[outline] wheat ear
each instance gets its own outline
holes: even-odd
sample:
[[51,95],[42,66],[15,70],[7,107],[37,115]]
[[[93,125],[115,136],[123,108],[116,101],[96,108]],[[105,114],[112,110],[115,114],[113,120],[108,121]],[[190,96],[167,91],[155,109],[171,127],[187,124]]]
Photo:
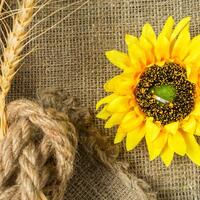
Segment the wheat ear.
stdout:
[[0,98],[0,137],[3,138],[7,131],[6,113],[5,109],[5,103],[6,97],[10,89],[12,80],[14,76],[18,69],[18,65],[22,58],[20,55],[23,49],[24,45],[23,45],[25,40],[27,36],[27,29],[26,31],[27,26],[31,23],[33,17],[34,9],[36,2],[36,0],[22,0],[22,1],[19,5],[19,11],[13,18],[13,23],[11,31],[8,34],[3,51],[3,53],[1,61],[1,68],[0,85],[1,89]]
[[1,0],[0,5],[0,14],[2,11],[5,0]]

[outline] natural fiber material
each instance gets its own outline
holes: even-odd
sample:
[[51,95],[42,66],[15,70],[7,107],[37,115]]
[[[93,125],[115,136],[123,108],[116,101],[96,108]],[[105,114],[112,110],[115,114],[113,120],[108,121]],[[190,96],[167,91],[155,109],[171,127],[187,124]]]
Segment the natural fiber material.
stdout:
[[62,92],[64,91],[60,91],[53,89],[46,89],[39,93],[38,98],[42,104],[45,109],[54,108],[59,111],[65,113],[69,117],[69,121],[72,122],[78,133],[79,137],[79,143],[83,144],[86,152],[97,159],[106,166],[112,169],[112,165],[116,160],[119,154],[119,148],[111,143],[109,140],[109,138],[100,133],[96,127],[94,121],[94,117],[88,108],[81,106],[79,102],[73,97],[69,97]]
[[[9,122],[9,126],[8,133],[0,144],[0,200],[9,200],[13,199],[18,200],[44,200],[48,199],[55,200],[59,200],[63,199],[64,192],[66,188],[66,185],[72,175],[73,165],[77,143],[77,136],[74,126],[69,121],[68,117],[54,108],[56,103],[51,101],[52,105],[48,109],[44,109],[34,102],[26,100],[18,100],[9,104],[7,108],[7,114]],[[46,106],[45,101],[46,97],[43,96],[44,103]]]
[[58,110],[63,112],[68,115],[70,120],[74,125],[78,133],[81,146],[76,157],[76,167],[75,174],[70,183],[67,189],[65,199],[73,200],[86,199],[84,200],[92,199],[99,200],[103,198],[111,200],[124,199],[152,200],[156,200],[156,194],[151,191],[149,185],[143,181],[128,173],[128,165],[126,164],[116,162],[119,152],[118,146],[113,145],[109,140],[109,138],[100,133],[96,127],[94,121],[94,117],[88,108],[81,106],[77,100],[66,96],[62,91],[58,91],[54,89],[48,89],[41,92],[38,97],[40,102],[42,102],[44,108],[54,107]]
[[[100,0],[90,0],[90,2],[72,15],[54,29],[31,43],[30,49],[35,46],[39,47],[38,51],[29,56],[24,62],[24,66],[18,73],[10,93],[10,99],[14,99],[24,97],[35,97],[35,92],[37,88],[53,87],[64,89],[80,99],[82,103],[94,110],[96,102],[106,94],[103,91],[103,84],[110,78],[120,72],[108,62],[105,57],[104,52],[111,49],[117,49],[121,50],[125,49],[124,37],[127,32],[138,36],[141,30],[142,25],[146,22],[150,22],[158,33],[167,17],[171,14],[177,21],[186,16],[191,16],[191,29],[192,35],[200,34],[200,1],[194,0]],[[120,159],[130,162],[131,171],[137,176],[148,182],[158,194],[158,200],[177,200],[200,199],[200,184],[199,177],[200,169],[193,164],[186,158],[180,158],[176,157],[171,166],[167,169],[159,159],[150,162],[145,144],[143,143],[133,151],[127,153],[121,149]],[[52,25],[64,16],[81,4],[78,0],[52,0],[55,2],[50,5],[37,16],[36,21],[49,14],[56,9],[62,6],[67,6],[71,3],[77,3],[71,7],[50,18],[39,26],[37,31],[41,31]],[[98,121],[99,128],[103,129],[103,122]],[[109,133],[114,135],[115,130],[110,130]],[[73,191],[77,193],[77,188]]]
[[110,200],[156,200],[156,194],[151,192],[149,185],[143,181],[134,176],[127,173],[127,165],[120,163],[113,164],[112,170],[106,167],[92,157],[85,151],[83,147],[80,147],[78,153],[76,157],[75,168],[75,174],[72,178],[66,191],[65,200]]
[[[19,64],[23,59],[21,53],[24,47],[25,40],[28,34],[27,28],[31,22],[34,14],[34,9],[36,5],[36,0],[24,0],[20,2],[19,1],[18,13],[13,15],[13,24],[11,29],[4,21],[6,17],[4,14],[9,11],[4,11],[1,15],[1,25],[6,29],[5,33],[0,32],[4,37],[5,41],[5,45],[1,40],[3,51],[1,61],[1,67],[0,86],[1,90],[0,97],[0,135],[1,139],[7,132],[7,121],[5,112],[6,97],[11,87],[11,83],[16,73],[20,67]],[[2,7],[5,2],[9,10],[9,5],[3,0],[2,5]]]
[[[10,103],[8,107],[9,131],[0,145],[0,200],[9,200],[13,199],[20,200],[62,200],[68,183],[73,171],[73,165],[77,142],[76,130],[78,131],[80,135],[80,142],[85,146],[81,150],[76,163],[81,171],[78,170],[67,191],[66,194],[70,200],[88,198],[99,200],[103,195],[105,199],[121,199],[156,200],[155,194],[149,191],[149,186],[144,182],[129,174],[125,165],[121,163],[116,163],[116,159],[118,155],[118,148],[110,143],[108,139],[101,135],[95,126],[91,115],[87,108],[76,105],[74,98],[68,98],[60,92],[52,89],[48,89],[40,93],[38,97],[42,107],[38,104],[27,100],[20,100]],[[92,176],[95,176],[95,184],[89,177],[93,168]],[[88,187],[89,180],[94,187]],[[79,188],[76,192],[70,187]],[[70,121],[76,125],[76,128],[71,124]],[[103,175],[107,178],[102,179]],[[97,189],[98,193],[94,193]]]
[[75,174],[70,183],[67,189],[65,199],[73,200],[86,199],[84,200],[92,199],[99,200],[97,199],[122,200],[128,199],[139,200],[156,200],[156,194],[152,192],[150,187],[147,183],[131,174],[128,171],[128,164],[126,163],[116,162],[119,152],[118,146],[112,144],[109,140],[109,138],[100,133],[96,127],[94,121],[94,117],[88,108],[79,105],[75,98],[67,98],[61,91],[57,91],[54,89],[48,89],[39,94],[39,98],[45,108],[52,107],[67,114],[70,120],[74,125],[78,133],[81,146],[76,157],[76,167]]

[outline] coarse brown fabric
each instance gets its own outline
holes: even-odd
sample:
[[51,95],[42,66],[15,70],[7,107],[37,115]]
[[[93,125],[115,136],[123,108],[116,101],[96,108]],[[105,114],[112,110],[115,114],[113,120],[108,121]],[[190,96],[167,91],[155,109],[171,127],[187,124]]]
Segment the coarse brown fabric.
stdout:
[[156,200],[156,194],[152,192],[150,186],[145,182],[138,178],[133,175],[127,173],[127,169],[126,164],[122,163],[117,163],[113,166],[112,170],[106,167],[101,163],[97,161],[86,152],[83,147],[80,147],[76,158],[75,165],[75,170],[74,175],[71,180],[68,186],[66,191],[65,200],[126,200]]
[[[90,0],[87,4],[70,16],[63,22],[55,28],[29,44],[29,48],[37,46],[38,50],[26,58],[23,67],[19,72],[12,87],[10,94],[10,99],[15,99],[21,97],[35,97],[36,89],[51,86],[64,89],[81,99],[84,104],[91,107],[94,110],[95,103],[106,94],[103,91],[103,84],[110,78],[119,73],[119,70],[112,66],[105,58],[104,51],[115,48],[116,49],[125,50],[124,37],[127,32],[139,36],[142,25],[146,22],[150,22],[158,33],[167,16],[172,15],[178,21],[183,17],[188,15],[192,17],[191,28],[192,35],[197,35],[200,31],[200,1],[196,0],[102,0]],[[135,150],[128,153],[122,147],[120,158],[129,162],[132,170],[137,176],[147,181],[158,194],[158,200],[177,200],[200,199],[200,183],[199,168],[186,158],[176,156],[170,168],[166,168],[160,160],[160,159],[150,162],[145,144],[141,143]],[[81,3],[77,0],[54,0],[55,2],[50,5],[41,12],[34,20],[37,21],[51,12],[56,9],[74,3],[74,5],[60,12],[43,23],[34,30],[40,31],[52,25],[78,7]],[[104,122],[96,121],[101,129]],[[114,130],[109,130],[108,134],[114,134]]]

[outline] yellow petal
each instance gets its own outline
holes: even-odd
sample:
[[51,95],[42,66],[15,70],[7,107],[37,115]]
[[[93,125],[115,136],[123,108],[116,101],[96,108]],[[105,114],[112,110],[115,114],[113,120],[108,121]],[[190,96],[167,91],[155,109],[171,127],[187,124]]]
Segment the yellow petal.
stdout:
[[174,24],[174,20],[171,15],[170,17],[167,18],[169,19],[167,19],[165,24],[161,32],[161,35],[163,35],[168,39],[170,39]]
[[140,39],[140,44],[143,49],[144,49],[146,57],[147,63],[146,63],[147,65],[151,64],[155,62],[155,58],[153,50],[153,47],[151,43],[143,36],[141,36]]
[[183,135],[186,143],[187,147],[186,153],[191,160],[196,164],[199,166],[200,166],[200,147],[196,140],[194,136],[190,134],[185,134]]
[[159,149],[160,153],[161,151],[164,147],[167,141],[168,137],[169,134],[166,132],[162,130],[157,138],[153,141],[153,145],[155,149]]
[[198,98],[195,103],[195,105],[194,109],[191,114],[196,117],[200,117],[200,102],[199,104],[200,100]]
[[177,121],[178,122],[173,122],[168,124],[164,126],[164,128],[167,132],[172,134],[176,134],[179,127],[179,122]]
[[199,49],[198,51],[194,52],[196,51],[190,52],[190,53],[184,60],[184,62],[186,66],[192,64],[199,66],[196,64],[198,64],[200,57]]
[[127,34],[125,36],[125,41],[128,47],[133,44],[138,44],[139,41],[137,37]]
[[131,122],[137,117],[135,111],[131,111],[127,113],[122,122],[122,124],[126,124],[125,125],[130,122]]
[[143,26],[142,33],[143,38],[144,37],[150,42],[154,45],[155,45],[156,41],[156,35],[152,27],[149,23],[147,23]]
[[199,67],[196,66],[196,68],[193,68],[189,77],[188,78],[189,81],[196,84],[198,82],[199,78]]
[[151,139],[151,135],[150,133],[146,133],[145,137],[146,139],[147,146],[150,158],[150,160],[154,160],[155,158],[159,156],[165,145],[167,140],[168,134],[164,132],[161,132],[157,138],[153,141]]
[[185,17],[187,18],[183,18],[177,25],[172,33],[171,38],[170,42],[171,41],[172,41],[178,37],[178,36],[185,27],[186,26],[188,25],[190,21],[190,17]]
[[135,60],[131,60],[131,67],[124,70],[124,72],[129,73],[134,73],[135,74],[141,72],[142,68],[142,63],[140,63],[140,61],[136,59]]
[[153,148],[155,153],[153,154],[157,156],[156,157],[160,155],[161,152],[165,146],[168,138],[168,133],[167,133],[163,131],[161,131],[161,133],[159,135],[152,143]]
[[161,67],[165,64],[166,61],[165,60],[163,61],[157,61],[156,64],[157,65]]
[[137,37],[127,34],[126,33],[125,40],[125,41],[128,47],[129,56],[131,61],[131,66],[130,68],[126,68],[125,71],[128,72],[136,72],[141,71],[141,65],[140,61],[137,56],[137,54],[141,53],[140,52],[140,48],[139,47],[139,52],[136,52],[136,49],[134,49],[134,45],[138,46],[139,45],[139,41]]
[[187,54],[189,50],[190,38],[189,25],[186,25],[185,27],[179,35],[177,40],[175,41],[174,46],[172,52],[172,58],[178,58],[181,62],[184,59]]
[[[153,123],[151,118],[148,118],[146,123],[145,126],[145,136],[148,150],[150,158],[150,160],[153,160],[160,155],[160,153],[163,147],[166,142],[165,140],[167,137],[166,133],[158,131],[155,130],[160,128],[156,127],[156,124],[153,124],[153,126],[149,125]],[[156,131],[156,134],[154,133],[156,136],[156,137],[154,136],[152,140],[152,132],[153,132]],[[149,131],[146,130],[148,130],[148,126],[150,126],[149,129]]]
[[98,110],[100,106],[104,104],[109,103],[117,97],[119,97],[117,95],[113,94],[110,95],[105,97],[98,101],[96,105],[96,110]]
[[195,37],[191,40],[189,47],[189,52],[187,56],[184,61],[185,65],[187,66],[189,64],[194,64],[196,66],[200,66],[200,35],[199,35]]
[[114,144],[120,143],[125,137],[126,136],[126,132],[122,131],[119,127],[118,129],[114,140]]
[[133,80],[129,79],[130,80],[125,80],[121,81],[117,86],[116,84],[116,88],[115,90],[116,94],[123,95],[129,94],[130,96],[133,92],[133,89],[132,88],[134,83]]
[[195,134],[194,133],[196,129],[196,119],[192,116],[190,116],[187,120],[183,120],[182,123],[182,129],[186,132],[191,134]]
[[145,130],[148,135],[150,136],[150,140],[152,141],[156,139],[156,138],[159,134],[161,130],[161,127],[157,124],[153,122],[153,118],[152,117],[148,117],[146,120],[145,126]]
[[173,134],[169,134],[168,143],[168,144],[172,151],[173,151],[178,154],[182,156],[185,155],[186,151],[186,146],[184,138],[180,132],[176,132],[178,133],[171,135]]
[[105,128],[110,128],[114,126],[115,125],[119,124],[122,120],[125,114],[123,113],[114,113],[108,120],[105,125]]
[[116,76],[110,80],[108,81],[107,82],[104,86],[105,91],[110,92],[114,92],[116,94],[120,95],[124,95],[129,94],[130,96],[133,92],[132,88],[134,83],[134,82],[133,78],[129,77],[130,78],[126,78],[121,75],[117,75],[119,76]]
[[141,36],[139,40],[140,44],[141,47],[144,48],[144,49],[146,52],[151,51],[153,46],[152,45],[144,36]]
[[107,104],[96,116],[97,118],[106,120],[107,118],[111,116],[111,115],[107,110]]
[[107,59],[114,65],[120,68],[120,69],[124,69],[123,70],[130,67],[130,60],[128,55],[122,52],[115,50],[110,50],[112,51],[107,51],[106,54]]
[[146,65],[146,56],[144,51],[138,44],[134,44],[134,43],[130,45],[129,44],[128,51],[130,58],[131,62],[137,64],[135,65],[139,65],[136,63],[138,62],[142,64]]
[[120,75],[116,76],[113,78],[107,81],[104,85],[104,90],[107,92],[114,92],[116,87],[116,85],[120,79]]
[[146,133],[145,136],[147,146],[149,154],[150,160],[151,161],[155,159],[155,158],[159,156],[160,155],[156,152],[155,151],[155,150],[152,143],[151,138],[150,140],[151,136],[150,138],[150,133]]
[[128,113],[127,113],[123,119],[120,126],[124,131],[129,132],[133,131],[136,128],[142,124],[144,120],[144,116],[143,115],[137,116],[135,112],[136,111],[132,111]]
[[197,124],[196,129],[194,134],[198,136],[200,136],[200,122],[197,122]]
[[196,84],[198,80],[199,73],[199,69],[200,67],[194,64],[195,65],[188,64],[186,67],[187,77],[189,81]]
[[144,127],[140,127],[132,131],[127,133],[126,143],[126,147],[127,151],[129,151],[135,148],[143,138],[145,134],[145,132]]
[[129,101],[130,103],[130,97],[126,96],[119,96],[117,97],[112,101],[109,103],[107,108],[108,112],[124,112],[128,110],[129,110],[130,106]]
[[173,159],[174,153],[168,145],[166,145],[163,150],[161,154],[161,158],[165,165],[168,167],[171,163]]
[[199,52],[200,48],[200,35],[198,35],[192,39],[190,45],[189,50],[191,51],[198,50]]
[[162,59],[166,60],[169,59],[169,51],[170,45],[169,41],[164,35],[160,34],[158,37],[155,48],[155,52],[157,60],[158,61],[162,60]]
[[188,56],[184,59],[183,63],[185,64],[185,66],[189,65],[193,65],[194,67],[198,67],[198,71],[199,70],[200,62],[200,49],[196,50],[198,51],[193,51],[188,54],[190,55],[186,55]]

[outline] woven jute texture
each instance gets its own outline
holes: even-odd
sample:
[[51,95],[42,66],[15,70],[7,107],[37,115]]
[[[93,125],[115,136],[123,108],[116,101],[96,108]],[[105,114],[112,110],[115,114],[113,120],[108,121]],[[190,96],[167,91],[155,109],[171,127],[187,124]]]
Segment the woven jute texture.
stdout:
[[[38,50],[26,58],[23,67],[19,72],[15,80],[10,93],[10,100],[23,97],[31,98],[35,97],[35,93],[38,88],[45,88],[49,86],[64,89],[80,99],[86,105],[94,109],[96,101],[106,95],[103,91],[103,84],[110,78],[120,72],[106,60],[104,53],[106,50],[113,49],[125,50],[124,37],[127,32],[139,36],[142,25],[146,22],[150,22],[158,33],[162,26],[168,15],[172,15],[178,22],[183,16],[192,16],[191,29],[192,36],[200,33],[200,1],[196,0],[94,0],[90,0],[87,4],[71,15],[55,28],[37,39],[30,43],[29,48],[37,46]],[[145,144],[141,143],[135,150],[128,153],[124,151],[122,144],[120,159],[128,161],[130,164],[132,172],[149,183],[158,194],[158,200],[185,200],[200,199],[200,178],[199,174],[200,170],[186,158],[176,157],[170,167],[166,168],[159,159],[150,162]],[[56,1],[46,8],[35,18],[35,22],[49,14],[56,9],[73,3],[74,5],[64,10],[53,16],[36,28],[35,30],[39,32],[54,24],[75,9],[81,4],[78,0],[53,0]],[[97,121],[99,128],[103,129],[103,122]],[[107,134],[114,134],[114,130],[108,130]]]
[[86,152],[82,146],[80,146],[77,156],[76,155],[75,170],[74,175],[69,183],[66,191],[65,200],[126,200],[156,200],[156,194],[152,193],[150,186],[142,180],[139,179],[129,173],[126,173],[126,166],[123,171],[123,168],[124,163],[117,163],[113,164],[114,169],[107,168],[100,162],[99,162]]
[[110,200],[116,199],[114,200],[140,200],[135,192],[125,186],[119,179],[116,175],[112,173],[99,163],[92,159],[89,159],[87,154],[83,150],[77,158],[75,166],[75,175],[72,179],[68,186],[66,193],[65,200],[91,200],[95,199]]

